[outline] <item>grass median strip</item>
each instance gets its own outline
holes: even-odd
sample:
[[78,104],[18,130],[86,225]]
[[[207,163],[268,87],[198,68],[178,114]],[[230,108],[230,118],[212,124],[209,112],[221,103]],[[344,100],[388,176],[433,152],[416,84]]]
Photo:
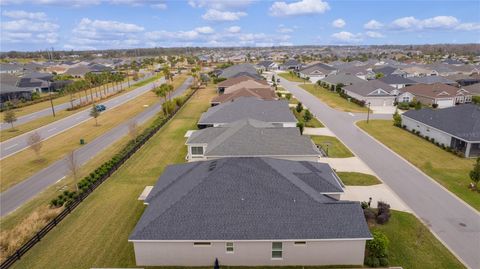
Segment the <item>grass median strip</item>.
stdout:
[[356,186],[368,186],[372,185],[381,184],[382,182],[376,177],[372,175],[362,173],[354,172],[336,172],[336,173],[340,178],[345,185]]
[[382,143],[441,184],[450,191],[476,209],[480,211],[480,194],[468,189],[468,184],[471,182],[469,178],[469,173],[473,167],[474,160],[462,158],[450,153],[427,141],[400,128],[393,126],[393,122],[389,120],[371,120],[367,125],[365,121],[358,122],[357,125]]
[[[79,139],[84,139],[87,143],[98,137],[122,123],[127,119],[132,118],[145,110],[145,105],[152,105],[161,99],[151,92],[148,92],[132,100],[110,110],[108,109],[98,117],[99,126],[95,126],[95,120],[91,119],[42,142],[42,148],[39,158],[28,149],[22,151],[0,161],[2,167],[0,183],[0,191],[4,191],[15,184],[20,182],[65,156],[68,153],[80,147]],[[186,80],[186,76],[177,77],[177,82]]]
[[341,97],[337,92],[333,92],[315,84],[306,84],[302,85],[298,85],[310,93],[318,98],[332,108],[348,112],[362,112],[367,113],[367,107],[362,107]]
[[311,136],[311,138],[316,145],[320,147],[326,152],[328,152],[328,157],[333,158],[343,158],[354,157],[353,153],[340,141],[335,137],[331,136]]
[[293,82],[303,82],[301,83],[308,82],[309,84],[309,81],[307,81],[293,74],[287,73],[279,73],[275,75],[277,75],[283,78]]
[[127,240],[133,228],[143,212],[144,204],[136,199],[145,186],[154,184],[167,165],[184,162],[186,153],[184,133],[188,130],[195,129],[200,114],[208,109],[210,100],[215,96],[215,91],[212,87],[200,90],[194,95],[172,120],[168,123],[154,136],[129,160],[110,179],[104,183],[91,195],[69,216],[53,230],[37,245],[26,254],[13,268],[67,268],[116,267],[135,267],[133,247]]

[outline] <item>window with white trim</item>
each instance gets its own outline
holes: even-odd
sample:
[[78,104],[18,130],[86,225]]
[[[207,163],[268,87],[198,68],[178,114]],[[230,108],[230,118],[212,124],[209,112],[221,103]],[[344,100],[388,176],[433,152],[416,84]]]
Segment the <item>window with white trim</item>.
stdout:
[[410,102],[410,97],[408,96],[403,96],[403,97],[402,101],[405,102]]
[[191,147],[192,156],[193,155],[203,155],[203,147],[198,147],[198,146],[196,147]]
[[229,253],[233,253],[234,251],[234,243],[232,242],[226,242],[226,252]]
[[194,242],[193,245],[196,246],[211,246],[211,243],[209,242]]
[[282,259],[283,255],[282,242],[272,242],[272,259]]
[[306,241],[295,241],[294,244],[296,246],[305,246],[306,245]]

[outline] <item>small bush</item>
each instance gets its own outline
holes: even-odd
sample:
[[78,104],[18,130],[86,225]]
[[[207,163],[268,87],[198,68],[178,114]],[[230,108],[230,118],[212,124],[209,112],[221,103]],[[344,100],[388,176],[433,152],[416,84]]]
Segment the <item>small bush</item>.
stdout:
[[379,258],[379,260],[380,266],[385,267],[389,265],[389,263],[388,258],[382,257],[384,258]]
[[295,110],[296,108],[297,113],[301,113],[303,110],[303,106],[301,102],[299,102],[296,107]]

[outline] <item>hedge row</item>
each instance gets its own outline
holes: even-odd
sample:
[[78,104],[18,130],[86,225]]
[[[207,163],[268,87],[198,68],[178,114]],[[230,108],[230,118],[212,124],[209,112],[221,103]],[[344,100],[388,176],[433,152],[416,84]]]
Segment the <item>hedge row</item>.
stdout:
[[439,147],[446,151],[451,153],[459,157],[465,157],[464,153],[455,149],[451,148],[451,147],[437,141],[432,137],[432,138],[428,136],[422,136],[420,131],[415,129],[409,130],[406,127],[406,125],[403,125],[402,128],[408,131],[417,136],[425,139],[426,140]]
[[176,98],[170,101],[167,101],[164,105],[167,107],[173,107],[172,111],[168,111],[168,114],[163,114],[155,119],[153,123],[134,139],[130,140],[125,147],[108,161],[104,163],[77,183],[77,191],[65,191],[56,198],[50,201],[50,205],[53,207],[67,206],[75,201],[82,194],[89,191],[94,183],[100,180],[103,180],[110,175],[127,159],[154,134],[173,116],[194,93],[196,91],[191,91],[188,95]]

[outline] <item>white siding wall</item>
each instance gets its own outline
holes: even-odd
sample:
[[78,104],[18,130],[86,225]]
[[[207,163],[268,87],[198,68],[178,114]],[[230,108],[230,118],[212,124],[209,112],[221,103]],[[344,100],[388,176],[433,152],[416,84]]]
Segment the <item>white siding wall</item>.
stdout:
[[192,242],[134,242],[134,247],[137,266],[212,266],[216,258],[218,258],[220,265],[226,265],[237,266],[241,265],[248,266],[271,265],[269,266],[292,265],[362,265],[364,258],[365,240],[341,240],[337,241],[307,241],[306,245],[294,245],[294,242],[283,242],[283,259],[271,259],[272,243],[267,241],[261,242],[246,241],[240,242],[234,242],[234,253],[226,253],[225,242],[212,242],[211,246],[194,246]]
[[432,128],[430,128],[426,125],[409,118],[402,116],[402,125],[405,125],[407,130],[415,130],[420,131],[421,136],[427,136],[430,138],[434,138],[437,143],[443,144],[446,146],[450,146],[451,140],[451,136],[445,133]]

